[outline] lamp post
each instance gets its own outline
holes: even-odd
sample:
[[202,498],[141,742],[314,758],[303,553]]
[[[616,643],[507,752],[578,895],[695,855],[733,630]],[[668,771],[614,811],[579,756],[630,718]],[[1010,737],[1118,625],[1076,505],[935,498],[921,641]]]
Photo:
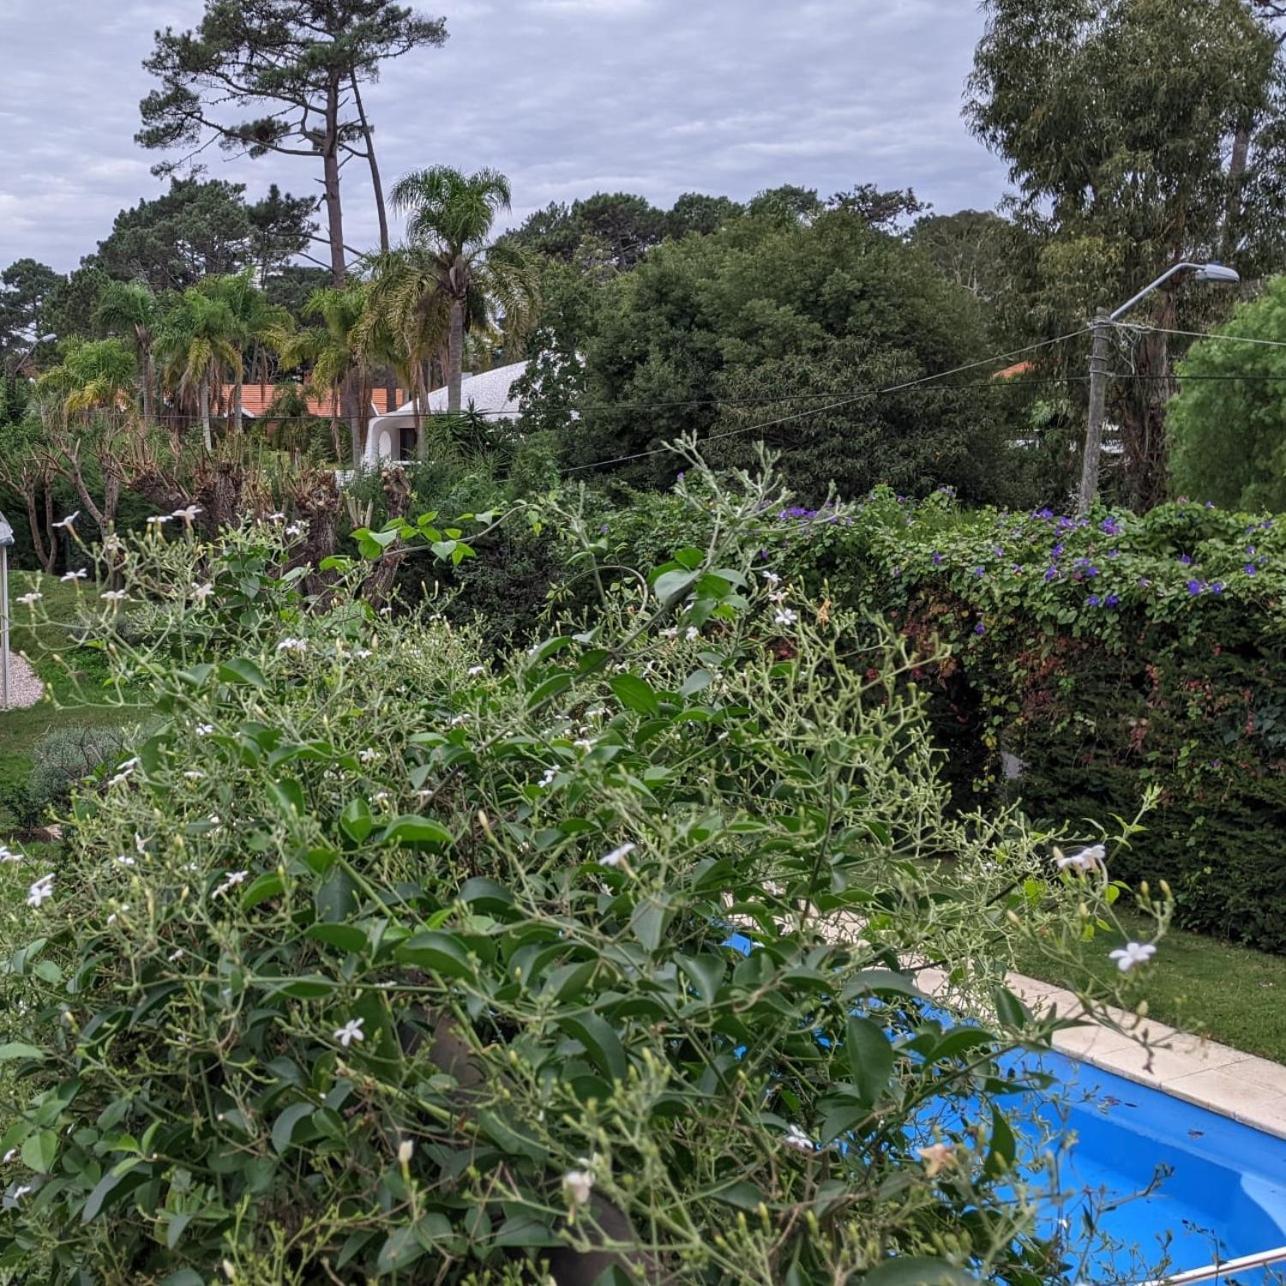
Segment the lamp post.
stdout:
[[0,710],[7,710],[10,705],[9,593],[8,586],[8,552],[14,541],[12,527],[0,512]]
[[1194,280],[1235,285],[1240,282],[1239,274],[1233,269],[1217,263],[1203,263],[1181,262],[1173,266],[1113,312],[1099,311],[1091,325],[1092,342],[1089,372],[1090,377],[1088,419],[1077,508],[1078,516],[1084,516],[1092,505],[1098,486],[1108,370],[1108,339],[1110,327],[1150,294],[1172,278],[1185,273],[1194,273]]

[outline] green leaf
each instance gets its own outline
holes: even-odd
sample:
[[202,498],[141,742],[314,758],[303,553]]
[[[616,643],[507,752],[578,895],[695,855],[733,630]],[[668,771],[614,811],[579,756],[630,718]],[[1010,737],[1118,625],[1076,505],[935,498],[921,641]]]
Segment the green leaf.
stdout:
[[1014,1165],[1016,1154],[1016,1141],[1013,1131],[1004,1115],[993,1104],[992,1111],[993,1127],[988,1155],[984,1164],[984,1172],[988,1177],[995,1178],[1004,1174]]
[[332,980],[319,975],[311,975],[286,979],[273,979],[267,984],[271,994],[287,996],[298,999],[318,999],[332,994],[337,984]]
[[623,1082],[627,1075],[627,1062],[624,1049],[615,1031],[610,1024],[596,1014],[589,1013],[563,1019],[559,1023],[560,1028],[580,1041],[597,1067],[614,1081]]
[[254,662],[245,658],[234,658],[220,664],[217,671],[220,680],[233,686],[249,685],[261,690],[268,685],[262,672]]
[[681,695],[688,697],[696,694],[708,688],[713,680],[714,676],[711,671],[704,669],[699,669],[688,675],[680,689]]
[[287,777],[276,781],[270,780],[265,783],[269,795],[283,812],[297,816],[305,813],[305,801],[302,788],[297,780]]
[[895,1053],[884,1031],[875,1021],[850,1015],[846,1027],[845,1049],[853,1080],[864,1105],[873,1106],[883,1097],[887,1090],[894,1071]]
[[725,961],[720,957],[710,955],[692,956],[678,954],[675,958],[679,969],[689,980],[700,999],[708,1004],[715,1000],[725,973]]
[[[194,1212],[181,1212],[170,1216],[166,1222],[166,1246],[172,1251],[177,1245],[185,1229],[195,1216]],[[203,1286],[202,1278],[197,1277],[198,1286]]]
[[462,887],[459,896],[461,901],[475,910],[488,915],[513,907],[514,901],[513,895],[499,884],[483,877],[470,878]]
[[274,1148],[280,1154],[284,1154],[291,1144],[296,1127],[315,1110],[314,1104],[307,1102],[293,1103],[284,1109],[277,1117],[272,1127],[271,1136]]
[[362,930],[352,925],[333,923],[321,923],[310,926],[305,935],[309,939],[321,942],[351,954],[360,954],[366,950],[368,943],[366,935]]
[[638,713],[653,716],[659,714],[660,706],[656,695],[650,686],[642,679],[632,674],[625,674],[612,677],[609,685],[616,696],[624,706]]
[[346,805],[340,817],[340,827],[354,843],[360,844],[368,837],[374,826],[374,820],[369,805],[365,799],[359,797],[352,800]]
[[979,1279],[939,1258],[914,1256],[891,1259],[869,1272],[860,1279],[863,1286],[976,1286]]
[[113,1204],[126,1196],[135,1188],[149,1181],[150,1177],[147,1171],[134,1169],[140,1163],[136,1160],[131,1162],[131,1169],[126,1171],[110,1170],[94,1187],[82,1208],[81,1219],[83,1223],[89,1223],[97,1216],[109,1198],[115,1194]]
[[696,572],[687,570],[675,570],[662,573],[656,580],[653,586],[654,594],[663,603],[670,603],[679,598],[690,589],[697,579]]
[[449,831],[431,819],[416,815],[403,815],[395,819],[380,836],[380,843],[397,842],[411,844],[424,843],[449,844],[453,842],[453,838]]
[[454,935],[436,931],[427,931],[416,934],[399,946],[394,953],[397,961],[427,969],[444,977],[464,978],[473,976],[474,971],[463,943]]
[[658,949],[663,938],[670,916],[669,907],[652,895],[638,903],[631,917],[631,927],[636,937],[645,948],[654,952]]
[[1019,1028],[1026,1027],[1030,1021],[1030,1014],[1023,1003],[1015,994],[1004,987],[996,987],[993,993],[997,1014],[1001,1022],[1010,1027]]
[[756,1211],[764,1201],[763,1193],[759,1188],[747,1181],[737,1181],[727,1187],[711,1192],[710,1195],[713,1199],[741,1210]]
[[246,888],[241,897],[241,908],[248,911],[263,902],[280,895],[284,890],[284,882],[280,874],[272,871],[261,875]]
[[576,998],[582,991],[594,972],[596,965],[594,961],[571,963],[552,970],[547,976],[541,994],[558,1002]]
[[194,1270],[189,1268],[184,1268],[168,1275],[161,1281],[160,1286],[206,1286],[206,1279]]
[[57,1154],[58,1140],[56,1132],[48,1129],[34,1131],[28,1137],[21,1147],[21,1157],[25,1165],[39,1173],[49,1173]]
[[335,923],[345,921],[353,914],[357,907],[356,887],[352,879],[342,867],[336,865],[314,893],[314,904],[317,917],[321,922]]
[[44,1051],[34,1046],[21,1042],[9,1042],[0,1045],[0,1062],[22,1059],[44,1060]]

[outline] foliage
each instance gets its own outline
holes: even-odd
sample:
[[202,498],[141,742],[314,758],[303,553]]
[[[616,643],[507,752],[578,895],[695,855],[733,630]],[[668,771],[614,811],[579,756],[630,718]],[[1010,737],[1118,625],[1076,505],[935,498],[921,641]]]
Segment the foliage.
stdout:
[[[1026,219],[1048,238],[1041,265],[1047,307],[1065,323],[1129,298],[1167,267],[1180,261],[1227,258],[1248,277],[1280,262],[1283,196],[1277,139],[1285,122],[1278,43],[1255,22],[1243,0],[1180,0],[1167,4],[1121,0],[1092,5],[1081,0],[987,0],[988,27],[976,53],[967,114],[977,136],[1010,163]],[[1171,380],[1167,335],[1151,334],[1138,344],[1132,370],[1144,378],[1123,384],[1116,399],[1125,449],[1128,503],[1144,509],[1165,496],[1164,408]],[[1149,299],[1145,314],[1157,327],[1172,328],[1212,306],[1208,289],[1197,303],[1184,303],[1170,290]]]
[[31,771],[25,783],[6,782],[5,798],[0,799],[0,810],[7,810],[20,828],[32,829],[49,817],[51,810],[65,810],[74,788],[109,759],[119,759],[128,735],[125,729],[113,726],[95,725],[84,726],[64,725],[49,730],[33,747]]
[[1176,493],[1241,509],[1286,510],[1286,415],[1281,404],[1281,388],[1286,376],[1286,277],[1271,280],[1261,296],[1240,305],[1216,335],[1232,335],[1269,343],[1245,344],[1209,339],[1192,345],[1179,369],[1181,389],[1166,411],[1171,439],[1171,478]]
[[[840,603],[888,612],[926,657],[949,646],[951,659],[922,667],[937,693],[935,727],[962,794],[978,789],[1017,790],[1031,815],[1110,819],[1131,814],[1150,788],[1160,792],[1145,846],[1119,856],[1112,869],[1127,880],[1167,878],[1175,890],[1178,917],[1188,926],[1282,952],[1280,831],[1286,814],[1286,736],[1283,721],[1281,618],[1286,547],[1276,521],[1186,503],[1161,507],[1144,516],[1098,511],[1089,522],[1038,513],[959,512],[945,495],[915,508],[885,494],[846,519],[804,518],[783,524],[802,575]],[[1018,781],[1007,781],[1002,754],[1022,768]]]
[[39,342],[47,331],[46,311],[50,297],[62,277],[48,266],[29,258],[16,260],[0,273],[0,357],[4,362],[5,368],[11,370],[21,358],[27,357],[41,348]]
[[[151,685],[163,718],[115,782],[80,794],[66,855],[51,876],[10,862],[0,878],[42,890],[4,924],[8,1129],[0,1142],[22,1157],[0,1229],[6,1267],[43,1281],[229,1278],[296,1284],[330,1276],[497,1283],[531,1279],[541,1259],[559,1283],[626,1271],[696,1281],[1005,1280],[1019,1286],[1059,1282],[1066,1246],[1033,1235],[1033,1210],[1009,1172],[1020,1150],[1001,1104],[1017,1083],[995,1061],[1004,1048],[1049,1037],[1003,989],[993,1023],[948,1032],[914,987],[915,960],[947,959],[962,990],[987,992],[991,952],[1020,924],[1057,954],[1111,922],[1115,885],[1054,871],[1041,840],[1011,817],[948,819],[918,702],[897,689],[903,658],[881,630],[839,613],[816,628],[792,619],[808,606],[783,590],[766,600],[747,575],[762,512],[785,501],[765,482],[731,494],[704,480],[723,535],[605,598],[583,628],[509,657],[483,657],[470,634],[434,618],[386,619],[339,589],[309,611],[272,526],[250,525],[213,548],[156,539],[127,553],[127,594],[150,602],[159,631],[141,651],[104,628],[122,673]],[[360,547],[378,559],[425,542],[448,563],[468,559],[463,537],[426,519],[358,533]],[[584,529],[582,516],[553,507],[542,518]],[[856,647],[870,660],[866,676],[839,661]],[[731,924],[751,939],[745,955],[728,944]]]

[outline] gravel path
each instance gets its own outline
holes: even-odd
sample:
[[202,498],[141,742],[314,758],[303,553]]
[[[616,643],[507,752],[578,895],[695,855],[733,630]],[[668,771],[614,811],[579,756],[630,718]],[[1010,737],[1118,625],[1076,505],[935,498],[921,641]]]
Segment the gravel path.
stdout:
[[40,698],[43,692],[43,685],[26,659],[19,654],[10,652],[9,708],[25,708],[34,705]]

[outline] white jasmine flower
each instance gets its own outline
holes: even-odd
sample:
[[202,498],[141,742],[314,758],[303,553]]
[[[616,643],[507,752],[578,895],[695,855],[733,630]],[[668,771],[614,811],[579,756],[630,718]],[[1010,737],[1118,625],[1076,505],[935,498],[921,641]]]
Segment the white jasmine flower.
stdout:
[[115,859],[116,863],[122,866],[129,867],[134,867],[136,864],[136,860],[133,856],[126,854],[120,854]]
[[940,1142],[926,1147],[917,1149],[918,1155],[924,1163],[927,1176],[931,1178],[935,1176],[953,1162],[955,1150],[952,1145]]
[[452,717],[449,722],[452,727],[460,726],[467,722],[470,716],[466,713],[461,713]]
[[399,1164],[405,1166],[411,1161],[414,1150],[414,1145],[412,1140],[403,1140],[399,1145],[397,1153]]
[[635,850],[637,846],[633,843],[628,842],[599,858],[599,864],[608,867],[615,867],[621,864],[627,856]]
[[1134,942],[1128,942],[1124,947],[1113,950],[1109,954],[1109,958],[1117,962],[1119,970],[1123,973],[1128,972],[1137,965],[1146,964],[1155,954],[1157,949],[1154,944],[1142,944]]
[[593,750],[595,744],[592,740],[585,738],[580,738],[573,742],[574,747],[587,753]]
[[65,529],[71,531],[76,520],[81,512],[77,510],[60,521],[52,523],[53,528]]
[[276,647],[276,652],[292,652],[303,653],[307,651],[307,641],[303,639],[291,637],[286,637],[279,642]]
[[149,516],[146,520],[146,525],[154,525],[158,527],[173,520],[170,515]]
[[685,631],[685,640],[689,642],[694,641],[700,637],[700,632],[698,628],[694,626],[689,626]]
[[285,520],[285,514],[279,511],[271,513],[267,517],[267,521],[272,522],[280,522]]
[[190,504],[184,508],[177,509],[169,516],[180,519],[185,523],[189,525],[194,521],[195,517],[203,512],[201,508]]
[[214,590],[212,583],[204,583],[193,588],[192,593],[192,597],[198,604],[202,604],[213,594]]
[[468,669],[467,674],[471,677],[476,677],[484,673],[486,667],[483,665],[475,665]]
[[10,1164],[19,1154],[17,1148],[10,1148],[4,1155],[2,1159],[3,1164]]
[[184,952],[182,948],[178,948],[167,957],[170,962],[176,962],[184,956]]
[[30,606],[43,598],[43,594],[39,592],[34,591],[17,597],[15,601],[19,604],[26,606]]
[[366,659],[373,655],[372,650],[365,648],[359,648],[354,650],[353,655],[356,659]]
[[382,805],[388,802],[390,798],[389,792],[381,790],[374,793],[371,801],[377,805]]
[[249,873],[246,869],[226,874],[224,880],[214,891],[214,896],[218,897],[225,895],[232,889],[241,884],[248,878]]
[[783,1137],[782,1142],[784,1146],[803,1152],[812,1153],[817,1149],[813,1140],[796,1124],[791,1124],[787,1132]]
[[359,762],[368,763],[375,761],[379,756],[378,751],[372,748],[365,748],[358,753]]
[[146,841],[139,833],[135,833],[135,847],[137,852],[141,855],[146,855]]
[[790,626],[796,623],[798,619],[797,613],[791,609],[782,607],[774,614],[774,622],[779,625]]
[[12,850],[3,844],[0,844],[0,864],[18,863],[23,860],[22,854]]
[[333,1038],[346,1049],[355,1041],[360,1042],[364,1040],[364,1034],[362,1029],[364,1021],[361,1017],[349,1021],[342,1027],[333,1032]]
[[101,594],[100,598],[104,601],[115,604],[126,601],[128,597],[127,591],[123,590],[110,590]]
[[558,769],[552,767],[545,770],[540,782],[541,787],[548,787],[558,775]]
[[777,586],[780,582],[780,576],[772,571],[763,571],[761,574],[765,582],[771,586]]
[[306,529],[304,525],[298,522],[295,522],[288,525],[284,530],[287,537],[297,537],[303,535]]
[[565,1193],[578,1205],[585,1205],[589,1200],[595,1180],[591,1170],[572,1170],[564,1174],[562,1184]]
[[31,1185],[24,1184],[17,1187],[12,1194],[12,1198],[15,1202],[27,1195],[33,1190]]
[[1073,869],[1084,873],[1099,867],[1104,863],[1106,856],[1104,845],[1100,843],[1085,848],[1074,854],[1065,855],[1059,850],[1055,848],[1055,861],[1060,870]]
[[60,577],[60,583],[73,583],[79,580],[87,578],[88,574],[87,569],[80,569],[78,570],[69,572]]
[[53,887],[56,876],[50,872],[30,885],[26,901],[28,905],[34,908],[40,907],[44,901],[53,896]]
[[[183,773],[185,779],[191,781],[196,781],[203,780],[205,776],[204,772],[197,770],[188,770]],[[208,735],[208,734],[198,731],[198,735]],[[202,725],[202,727],[209,729],[209,725]]]
[[676,639],[678,634],[677,627],[669,627],[661,631],[661,637],[668,639]]

